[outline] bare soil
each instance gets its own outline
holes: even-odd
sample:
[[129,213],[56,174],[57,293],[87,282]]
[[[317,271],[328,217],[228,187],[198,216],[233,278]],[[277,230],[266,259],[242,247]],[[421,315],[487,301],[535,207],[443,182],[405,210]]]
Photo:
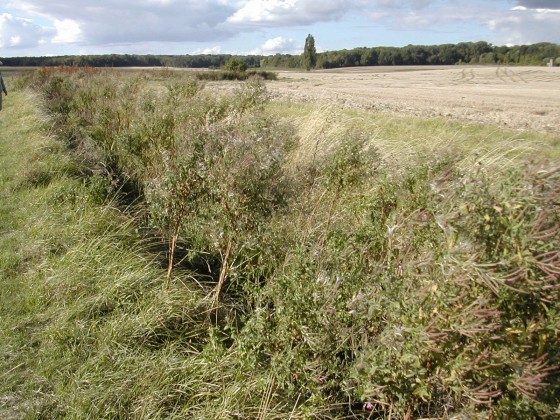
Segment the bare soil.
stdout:
[[447,66],[432,67],[398,66],[394,67],[365,67],[306,72],[280,72],[278,81],[268,83],[268,89],[275,97],[301,102],[335,102],[346,108],[364,109],[376,113],[387,113],[399,115],[412,115],[422,117],[436,117],[493,124],[518,130],[538,131],[560,136],[560,68],[536,67]]

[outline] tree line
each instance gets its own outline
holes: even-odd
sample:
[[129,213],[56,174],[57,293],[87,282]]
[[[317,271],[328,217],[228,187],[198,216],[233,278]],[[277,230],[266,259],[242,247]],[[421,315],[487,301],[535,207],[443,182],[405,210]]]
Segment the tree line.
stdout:
[[235,59],[240,59],[247,64],[248,67],[260,67],[260,63],[263,57],[258,55],[238,56],[227,54],[174,55],[146,55],[124,54],[109,54],[105,55],[74,55],[39,57],[7,57],[2,59],[5,66],[23,66],[46,67],[55,66],[128,67],[168,67],[191,68],[219,68],[224,66],[228,62]]
[[540,43],[529,45],[505,46],[496,46],[484,41],[426,46],[420,45],[410,45],[403,47],[368,47],[322,52],[310,57],[309,52],[314,50],[314,40],[310,35],[306,40],[306,52],[301,55],[279,54],[268,56],[255,55],[243,56],[224,54],[178,55],[143,55],[121,54],[99,55],[77,55],[42,57],[13,57],[1,58],[6,66],[62,66],[125,67],[169,67],[192,68],[220,68],[233,59],[242,59],[249,67],[323,69],[358,66],[395,65],[436,65],[481,64],[538,65],[545,65],[551,58],[556,65],[560,65],[560,45],[551,43]]
[[[349,50],[329,51],[317,54],[315,65],[311,68],[324,69],[359,66],[422,65],[490,64],[529,65],[544,65],[552,59],[556,65],[560,65],[560,45],[551,43],[541,43],[529,45],[509,46],[494,46],[486,41],[452,44],[446,44],[429,46],[415,45],[410,45],[403,47],[390,47],[356,48]],[[261,62],[262,67],[300,68],[309,68],[309,58],[305,54],[301,56],[297,56],[281,54],[264,58]]]

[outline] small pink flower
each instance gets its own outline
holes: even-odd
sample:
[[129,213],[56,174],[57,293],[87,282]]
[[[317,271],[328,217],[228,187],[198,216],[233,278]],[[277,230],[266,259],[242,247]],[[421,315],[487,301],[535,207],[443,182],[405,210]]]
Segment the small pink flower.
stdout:
[[365,409],[370,411],[373,410],[374,407],[372,403],[370,402],[369,402],[365,404]]
[[318,381],[319,383],[324,384],[326,381],[327,380],[323,377],[319,377]]

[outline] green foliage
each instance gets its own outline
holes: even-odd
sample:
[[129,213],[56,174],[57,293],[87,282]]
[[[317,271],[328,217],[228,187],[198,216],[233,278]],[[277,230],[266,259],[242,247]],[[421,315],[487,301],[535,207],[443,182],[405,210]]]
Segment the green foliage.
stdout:
[[84,55],[74,56],[70,55],[60,56],[38,57],[9,57],[3,58],[5,65],[13,66],[51,67],[64,66],[68,66],[76,68],[83,67],[96,67],[101,68],[124,67],[146,67],[207,68],[219,68],[232,59],[241,59],[247,63],[250,67],[259,67],[261,56],[253,55],[245,55],[238,57],[227,54],[174,55],[160,55],[108,54],[106,55]]
[[215,81],[234,80],[243,81],[251,79],[277,80],[277,74],[272,72],[265,71],[249,70],[244,72],[225,70],[227,71],[223,71],[213,70],[214,71],[199,72],[194,75],[198,80],[207,81]]
[[[271,112],[263,83],[253,79],[228,96],[209,93],[195,80],[161,73],[155,85],[146,73],[122,79],[112,72],[38,72],[27,79],[41,93],[65,147],[48,145],[39,156],[21,152],[28,137],[10,126],[10,147],[4,147],[6,131],[0,131],[2,168],[10,168],[0,180],[0,267],[2,278],[2,367],[8,373],[0,391],[18,414],[46,418],[386,418],[445,418],[449,417],[556,418],[560,401],[558,369],[560,222],[557,205],[560,194],[560,171],[551,166],[478,159],[474,166],[465,145],[426,145],[426,125],[375,121],[375,139],[357,123],[348,128],[336,121],[311,132],[312,146],[298,143],[297,129]],[[382,139],[395,131],[401,138],[397,150],[388,151]],[[26,156],[23,176],[10,162],[18,156]],[[419,137],[418,145],[409,144],[408,134]],[[59,164],[43,164],[51,154]],[[486,131],[472,136],[489,141]],[[306,160],[297,155],[310,146]]]
[[[317,54],[316,67],[325,69],[356,66],[395,65],[444,65],[467,64],[498,64],[521,65],[544,65],[543,61],[560,56],[560,45],[548,43],[540,43],[531,45],[509,46],[495,46],[484,41],[453,44],[433,45],[410,45],[403,47],[363,47],[347,50],[329,51]],[[303,63],[298,66],[294,56],[286,55],[277,55],[264,58],[261,62],[262,67],[292,68],[302,66],[306,68],[307,64]]]
[[305,69],[309,71],[315,67],[317,63],[317,56],[314,37],[310,33],[306,39],[302,59],[302,63]]
[[240,59],[236,58],[229,61],[224,65],[224,68],[229,71],[239,73],[243,73],[247,70],[248,66],[246,62]]
[[327,185],[331,188],[339,190],[353,186],[361,180],[370,176],[376,164],[377,153],[373,148],[368,149],[367,139],[363,133],[358,131],[351,131],[345,134],[340,140],[340,145],[332,155],[328,155],[323,158],[323,162],[319,163]]
[[319,53],[316,56],[316,64],[304,62],[301,55],[279,54],[272,56],[261,56],[255,55],[238,57],[226,54],[180,55],[121,55],[117,54],[103,55],[60,56],[38,57],[6,57],[2,59],[6,66],[43,67],[70,66],[74,68],[85,67],[139,67],[172,68],[201,68],[218,69],[233,60],[240,60],[247,63],[248,67],[297,68],[333,68],[353,66],[392,65],[441,65],[474,64],[544,65],[550,60],[560,58],[560,45],[552,43],[539,43],[528,45],[496,46],[484,41],[477,42],[463,42],[456,44],[428,45],[409,45],[402,47],[364,47]]
[[197,114],[178,117],[187,125],[176,129],[179,140],[166,150],[161,166],[154,168],[154,177],[149,181],[147,195],[152,219],[156,227],[168,231],[167,237],[186,242],[189,248],[196,248],[191,254],[191,258],[206,254],[206,260],[219,259],[233,243],[235,254],[229,260],[241,260],[250,257],[236,254],[248,246],[253,246],[254,240],[253,236],[273,213],[283,205],[286,188],[283,181],[282,168],[289,141],[273,123],[262,117],[249,117],[246,113],[260,106],[263,93],[261,83],[255,82],[238,91],[236,96],[224,102],[220,101],[205,103],[205,109],[196,109]]

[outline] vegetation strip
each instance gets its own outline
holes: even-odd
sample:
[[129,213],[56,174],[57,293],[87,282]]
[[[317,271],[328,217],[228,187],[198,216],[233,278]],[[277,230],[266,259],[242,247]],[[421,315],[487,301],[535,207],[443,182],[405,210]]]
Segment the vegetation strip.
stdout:
[[[0,391],[4,418],[303,418],[440,417],[555,418],[560,400],[558,366],[560,239],[560,169],[545,160],[550,149],[537,143],[505,151],[509,135],[474,127],[462,144],[454,144],[456,126],[439,121],[398,120],[419,132],[399,141],[400,126],[397,119],[368,121],[327,108],[267,103],[266,91],[259,80],[250,80],[231,95],[218,95],[185,75],[121,74],[90,69],[43,70],[23,76],[17,83],[38,92],[49,119],[40,118],[28,90],[15,91],[2,116],[1,290],[3,371],[8,373]],[[539,163],[530,160],[537,152],[543,156]],[[57,139],[44,136],[46,125]]]

